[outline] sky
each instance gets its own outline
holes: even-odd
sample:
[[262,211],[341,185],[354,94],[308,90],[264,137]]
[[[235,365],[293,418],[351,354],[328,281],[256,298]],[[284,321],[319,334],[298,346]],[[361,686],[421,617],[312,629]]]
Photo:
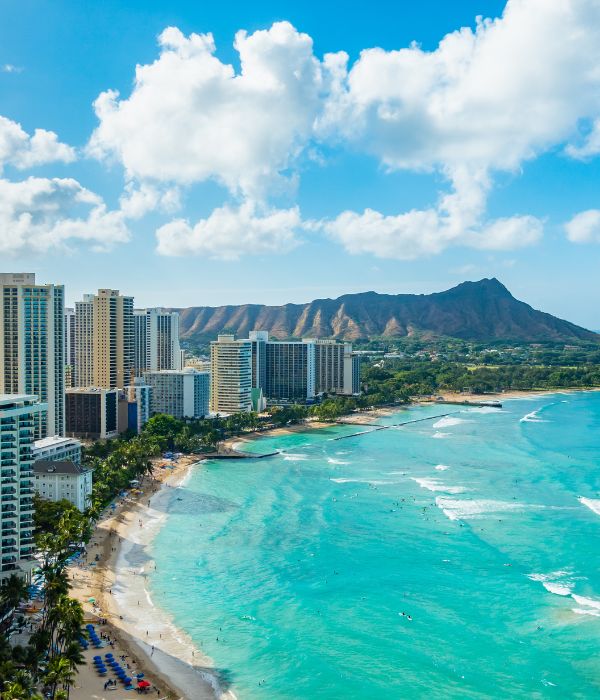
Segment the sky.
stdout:
[[136,297],[136,307],[302,302],[354,292],[425,293],[444,290],[464,280],[497,276],[518,299],[590,328],[600,329],[600,158],[600,4],[595,0],[440,0],[327,3],[270,2],[122,1],[3,0],[0,6],[0,271],[35,271],[40,282],[64,283],[69,304],[100,287],[116,288]]

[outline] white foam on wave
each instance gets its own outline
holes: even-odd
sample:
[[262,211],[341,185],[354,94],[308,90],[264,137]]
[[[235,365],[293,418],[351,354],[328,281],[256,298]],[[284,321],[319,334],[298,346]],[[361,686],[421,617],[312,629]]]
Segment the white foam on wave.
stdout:
[[600,611],[597,611],[589,609],[576,608],[572,608],[572,612],[573,612],[580,615],[588,615],[596,617],[600,617]]
[[443,492],[453,494],[458,494],[463,493],[469,489],[462,486],[450,486],[443,484],[438,478],[429,478],[409,477],[421,487],[434,492]]
[[549,592],[558,595],[563,596],[567,596],[571,595],[571,588],[566,585],[562,585],[558,583],[547,582],[543,582],[543,587]]
[[456,417],[446,416],[435,422],[432,426],[434,428],[441,428],[455,426],[465,422],[465,420],[461,418]]
[[466,409],[462,412],[469,413],[475,413],[484,414],[504,412],[503,410],[497,407],[489,406],[481,406],[479,407],[475,407]]
[[526,575],[530,580],[542,583],[543,587],[550,593],[564,597],[572,595],[572,590],[575,584],[571,577],[573,573],[569,570],[560,570],[547,573],[535,573]]
[[571,594],[573,598],[578,605],[593,608],[600,611],[600,601],[586,597],[575,594]]
[[330,464],[339,465],[346,465],[350,464],[350,462],[330,457],[331,458],[327,458],[327,462]]
[[580,503],[592,510],[596,514],[600,515],[600,499],[592,499],[583,497],[579,497],[578,499]]
[[544,423],[548,421],[546,421],[538,417],[539,412],[543,409],[539,408],[527,414],[520,419],[520,422]]
[[309,459],[308,455],[304,454],[286,453],[282,453],[285,461],[305,461]]
[[341,484],[348,483],[359,483],[373,485],[384,485],[396,483],[392,481],[382,480],[371,480],[356,478],[345,478],[341,477],[339,478],[330,478],[330,481]]
[[435,470],[440,471],[445,471],[451,468],[447,465],[444,465],[440,464],[435,467]]
[[432,438],[437,439],[444,439],[450,436],[451,434],[438,431],[432,435]]
[[526,508],[525,504],[514,502],[507,502],[484,499],[452,499],[445,497],[439,496],[435,499],[436,505],[450,520],[475,519],[479,519],[488,515]]

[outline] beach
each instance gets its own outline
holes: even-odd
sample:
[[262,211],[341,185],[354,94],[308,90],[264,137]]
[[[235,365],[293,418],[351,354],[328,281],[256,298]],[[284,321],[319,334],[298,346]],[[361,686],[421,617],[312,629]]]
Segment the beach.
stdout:
[[[84,653],[86,664],[80,667],[75,686],[71,693],[72,700],[118,700],[132,695],[125,690],[103,691],[105,679],[98,676],[92,666],[92,656],[110,650],[117,656],[125,655],[133,671],[142,673],[154,686],[152,693],[157,697],[205,700],[232,698],[231,694],[221,691],[210,660],[202,654],[184,634],[173,626],[167,615],[156,608],[146,588],[146,576],[152,564],[146,549],[167,517],[166,505],[171,497],[170,491],[183,481],[194,464],[198,464],[198,457],[184,457],[171,469],[159,470],[155,479],[145,478],[138,493],[130,493],[113,512],[110,508],[98,524],[88,546],[85,566],[71,567],[72,595],[83,604],[87,619],[116,642],[114,649],[90,650]],[[98,618],[106,618],[107,624],[96,625]],[[100,561],[93,562],[97,554]]]

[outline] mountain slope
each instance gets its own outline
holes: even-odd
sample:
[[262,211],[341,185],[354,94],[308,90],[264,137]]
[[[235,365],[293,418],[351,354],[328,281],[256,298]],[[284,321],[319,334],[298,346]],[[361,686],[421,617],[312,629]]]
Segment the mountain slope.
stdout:
[[360,338],[409,336],[418,333],[449,336],[470,340],[564,341],[583,340],[600,340],[597,334],[538,310],[518,300],[496,279],[484,279],[477,282],[465,282],[447,291],[426,295],[388,295],[371,292],[345,295],[335,299],[321,299],[305,304],[287,304],[283,306],[248,305],[212,307],[194,307],[180,309],[182,338],[200,342],[214,339],[218,333],[225,330],[235,332],[238,337],[246,337],[250,329],[267,330],[278,339],[308,337],[353,340]]

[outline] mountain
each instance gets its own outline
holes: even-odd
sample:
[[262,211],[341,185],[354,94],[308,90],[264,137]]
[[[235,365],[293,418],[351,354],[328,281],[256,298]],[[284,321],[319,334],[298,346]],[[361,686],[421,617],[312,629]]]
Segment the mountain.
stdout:
[[494,278],[462,283],[447,291],[426,295],[399,294],[391,295],[369,292],[344,295],[336,299],[321,299],[305,304],[288,304],[281,306],[269,306],[253,304],[215,307],[192,307],[181,310],[181,338],[204,343],[224,330],[234,332],[239,337],[246,337],[250,329],[267,330],[278,339],[310,337],[355,340],[359,338],[399,337],[423,334],[434,336],[450,336],[467,340],[510,340],[530,342],[551,341],[600,340],[597,334],[546,313],[541,312],[514,298],[505,286]]

